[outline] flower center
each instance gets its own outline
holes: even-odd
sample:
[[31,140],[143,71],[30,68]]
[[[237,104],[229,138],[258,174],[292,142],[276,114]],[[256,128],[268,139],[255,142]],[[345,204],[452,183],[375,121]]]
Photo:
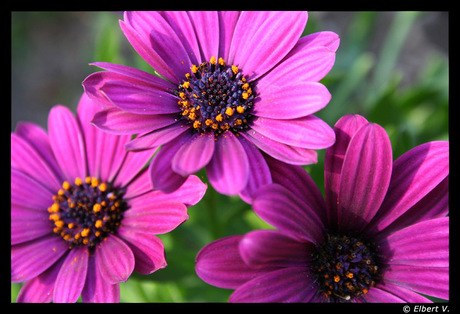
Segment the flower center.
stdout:
[[357,238],[346,235],[328,235],[327,240],[316,248],[316,251],[312,253],[312,264],[314,272],[320,285],[321,292],[324,294],[325,298],[333,302],[339,302],[348,301],[363,294],[366,294],[379,278],[379,264],[378,255],[374,244],[364,242]]
[[178,103],[181,109],[181,119],[192,125],[194,130],[201,133],[213,131],[216,137],[225,131],[229,130],[236,134],[241,131],[247,128],[247,124],[251,117],[251,113],[255,96],[253,88],[243,75],[235,65],[228,66],[221,57],[217,62],[215,57],[211,57],[210,61],[202,63],[199,66],[193,65],[191,69],[192,74],[188,73],[185,75],[186,79],[179,86],[178,95],[181,99]]
[[69,244],[69,248],[85,245],[91,248],[101,241],[110,233],[114,233],[118,228],[123,217],[123,213],[128,209],[128,205],[123,199],[124,191],[116,188],[104,182],[100,182],[94,177],[87,177],[83,180],[77,177],[73,185],[66,181],[63,182],[62,187],[53,198],[54,203],[48,208],[49,216],[49,220],[51,221],[54,233],[59,235]]

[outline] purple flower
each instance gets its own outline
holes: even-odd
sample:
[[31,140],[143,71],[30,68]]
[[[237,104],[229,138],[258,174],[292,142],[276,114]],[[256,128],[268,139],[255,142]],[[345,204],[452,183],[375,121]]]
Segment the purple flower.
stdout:
[[285,165],[273,159],[268,160],[275,184],[266,185],[258,190],[253,200],[253,209],[263,219],[277,228],[277,230],[260,230],[220,239],[205,246],[197,255],[196,272],[206,282],[217,287],[235,289],[229,300],[234,302],[430,302],[417,292],[445,299],[449,298],[449,232],[448,199],[449,151],[448,142],[430,142],[413,148],[393,162],[391,144],[383,128],[357,115],[349,115],[340,119],[335,126],[337,143],[326,151],[325,170],[325,200],[309,175],[299,166]]
[[162,78],[130,67],[100,62],[93,64],[108,71],[92,73],[83,83],[87,94],[103,105],[103,109],[95,115],[93,123],[102,130],[118,134],[140,134],[125,147],[130,150],[162,147],[149,166],[154,188],[169,192],[182,183],[187,176],[205,167],[211,184],[220,193],[234,195],[252,187],[269,175],[267,166],[259,149],[277,159],[290,164],[310,164],[317,161],[316,149],[323,149],[332,145],[335,139],[333,129],[312,114],[326,106],[331,97],[326,87],[319,82],[332,68],[340,39],[334,32],[319,32],[300,38],[307,21],[307,12],[126,12],[120,26],[134,48]]
[[204,194],[207,187],[196,177],[191,175],[178,190],[168,195],[151,189],[147,173],[143,168],[151,156],[152,152],[133,153],[125,151],[124,145],[132,138],[128,135],[121,136],[103,133],[88,123],[98,108],[87,96],[83,95],[77,108],[77,119],[67,107],[56,106],[50,111],[48,122],[48,134],[39,126],[29,123],[20,123],[11,137],[11,282],[26,282],[18,295],[18,302],[75,302],[81,294],[83,302],[119,302],[119,282],[126,281],[134,270],[142,274],[149,274],[166,266],[163,243],[154,235],[171,231],[188,219],[187,206],[196,204]]

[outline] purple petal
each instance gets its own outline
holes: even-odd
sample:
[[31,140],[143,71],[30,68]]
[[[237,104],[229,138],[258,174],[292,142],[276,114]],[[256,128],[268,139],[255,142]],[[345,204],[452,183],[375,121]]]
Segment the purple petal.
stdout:
[[401,156],[394,162],[393,173],[387,195],[378,214],[371,225],[374,231],[379,231],[385,228],[411,208],[421,200],[441,183],[449,175],[449,143],[440,141],[438,142],[431,142],[420,145],[412,149]]
[[328,221],[330,226],[336,226],[337,222],[337,201],[339,192],[340,182],[344,158],[351,139],[358,129],[369,122],[365,118],[359,115],[349,114],[339,119],[333,128],[336,135],[336,140],[335,144],[326,150],[325,161],[325,188],[326,210]]
[[189,129],[189,127],[184,126],[179,123],[175,123],[170,125],[137,137],[131,141],[126,145],[126,149],[133,151],[141,150],[149,148],[156,148],[169,142]]
[[53,192],[57,191],[61,187],[62,181],[62,175],[60,170],[55,162],[50,163],[41,156],[30,143],[12,132],[11,135],[11,167],[21,171],[37,181],[43,183],[44,186]]
[[259,91],[259,95],[254,104],[254,116],[276,119],[294,119],[304,117],[314,113],[325,107],[331,99],[331,95],[325,86],[320,83],[314,82],[303,82],[297,79],[295,83],[289,82],[284,83],[279,81],[269,85],[269,88],[258,87]]
[[366,302],[382,303],[383,302],[393,302],[416,303],[428,303],[432,301],[415,292],[411,290],[394,284],[390,282],[382,282],[384,283],[379,283],[374,287],[370,288],[368,293],[361,296]]
[[328,48],[334,52],[338,49],[340,42],[340,38],[336,33],[329,31],[321,31],[323,32],[318,32],[307,35],[301,38],[299,41],[305,47],[313,47],[322,46]]
[[181,186],[187,178],[173,171],[171,165],[171,161],[178,150],[188,139],[190,135],[186,133],[184,133],[162,147],[154,157],[149,168],[150,179],[153,189],[162,191],[165,193],[171,193]]
[[53,301],[53,293],[57,276],[65,259],[66,258],[62,258],[44,272],[38,276],[27,281],[21,289],[18,295],[16,302],[21,303],[49,303]]
[[[82,247],[78,248],[74,248],[70,251],[61,267],[61,268],[57,276],[53,298],[54,303],[75,303],[78,299],[82,291],[85,284],[88,266],[88,262],[89,252],[87,247]],[[87,278],[90,281],[94,278]]]
[[246,185],[248,180],[249,166],[248,158],[243,146],[237,137],[232,133],[228,131],[222,134],[221,134],[216,143],[214,156],[206,168],[208,177],[213,187],[220,193],[228,195],[234,195],[240,192]]
[[76,177],[84,177],[87,175],[86,168],[86,155],[84,139],[80,127],[71,111],[66,107],[58,105],[52,108],[48,117],[48,127],[50,142],[52,148],[57,161],[62,171],[65,181],[73,182]]
[[[138,180],[137,176],[148,164],[148,163],[155,151],[155,149],[151,149],[140,152],[127,152],[125,158],[121,167],[115,177],[110,179],[113,180],[113,184],[125,187],[129,190],[131,184],[131,180],[135,179]],[[148,179],[144,179],[145,181],[149,181]],[[127,194],[124,195],[127,197]]]
[[123,135],[126,134],[138,134],[152,131],[176,123],[175,119],[175,115],[142,115],[125,112],[115,107],[102,110],[97,113],[92,121],[92,123],[102,130],[111,133]]
[[229,52],[235,28],[239,18],[241,12],[237,11],[219,11],[219,44],[220,44],[219,49],[219,56],[223,58],[224,60],[228,61]]
[[300,266],[304,266],[311,256],[312,250],[314,246],[312,243],[301,243],[285,235],[277,230],[258,230],[247,233],[239,243],[240,254],[244,262],[251,267],[264,266],[285,267]]
[[95,258],[94,256],[90,256],[88,261],[87,280],[82,292],[82,301],[85,303],[118,303],[120,297],[119,288],[119,284],[111,284],[107,283],[101,275],[97,268]]
[[229,53],[229,64],[234,64],[241,68],[246,78],[253,80],[268,72],[272,68],[292,49],[300,37],[306,25],[308,16],[306,12],[279,12],[265,11],[261,12],[251,11],[247,11],[241,13],[235,28]]
[[197,133],[182,145],[174,156],[171,164],[173,171],[181,175],[185,176],[196,172],[208,164],[214,154],[215,146],[215,138],[213,133]]
[[133,252],[124,241],[113,235],[108,235],[96,248],[96,265],[102,276],[108,283],[113,284],[126,281],[133,271],[135,262]]
[[449,299],[449,267],[436,267],[416,266],[412,266],[396,264],[390,264],[385,267],[385,272],[384,277],[385,281],[393,283],[402,287],[408,288],[417,292],[444,299]]
[[11,282],[19,282],[26,281],[37,276],[42,273],[50,267],[63,255],[68,251],[68,245],[62,238],[53,234],[41,238],[24,243],[19,244],[11,247]]
[[238,244],[243,236],[240,235],[222,238],[208,244],[199,251],[196,258],[196,264],[195,269],[198,276],[208,284],[222,288],[230,289],[234,289],[255,277],[266,272],[268,269],[261,268],[251,269],[243,262],[239,253]]
[[317,162],[317,152],[311,149],[300,148],[280,143],[264,136],[252,129],[249,129],[246,133],[241,135],[250,141],[260,149],[269,155],[276,159],[286,163],[298,165],[305,165],[315,163]]
[[135,271],[142,274],[150,274],[167,266],[164,248],[162,241],[157,237],[151,234],[139,232],[133,228],[120,227],[118,231],[119,236],[125,240],[133,252],[135,259]]
[[362,296],[363,300],[365,300],[365,302],[372,303],[406,303],[407,301],[392,293],[392,291],[383,290],[377,287],[371,287],[368,293]]
[[270,224],[276,227],[285,234],[293,237],[303,242],[307,242],[320,243],[323,239],[324,227],[320,218],[310,206],[305,203],[285,187],[277,184],[270,184],[259,189],[253,199],[253,208],[257,215]]
[[356,233],[363,228],[374,216],[379,209],[382,202],[386,194],[390,180],[392,171],[392,150],[390,141],[384,129],[378,125],[370,123],[360,128],[350,141],[343,164],[338,199],[338,222],[340,230],[353,229]]
[[253,120],[251,128],[258,132],[262,135],[281,143],[296,147],[314,149],[324,149],[334,144],[335,140],[335,134],[330,126],[320,119],[312,115],[296,119],[282,120],[267,118],[258,118]]
[[445,217],[421,222],[398,231],[387,237],[379,247],[383,255],[386,256],[386,263],[393,264],[398,264],[414,266],[439,267],[449,267],[449,217]]
[[248,181],[246,186],[239,194],[242,200],[250,204],[252,203],[252,198],[257,189],[264,185],[272,182],[272,178],[267,163],[259,149],[253,144],[241,136],[240,138],[240,142],[243,146],[247,154],[248,158],[249,165]]
[[209,61],[212,56],[217,57],[219,52],[219,33],[216,31],[219,30],[219,17],[217,11],[189,11],[188,14],[194,26],[196,37],[200,46],[203,61]]
[[289,267],[270,272],[264,275],[259,276],[236,289],[234,293],[229,297],[229,302],[256,303],[291,302],[308,302],[314,297],[318,290],[319,286],[315,283],[315,279],[312,273],[305,267]]

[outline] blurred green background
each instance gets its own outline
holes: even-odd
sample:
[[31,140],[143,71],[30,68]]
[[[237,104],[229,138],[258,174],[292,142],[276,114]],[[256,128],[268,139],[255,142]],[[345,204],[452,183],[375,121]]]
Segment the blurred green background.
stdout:
[[[449,69],[448,64],[448,12],[414,12],[309,12],[309,19],[304,34],[329,30],[339,34],[341,42],[333,69],[322,81],[332,94],[332,100],[326,108],[316,114],[332,126],[342,116],[349,113],[357,113],[384,127],[390,136],[394,158],[417,145],[434,140],[448,140]],[[81,83],[86,76],[97,70],[87,64],[96,61],[114,62],[153,72],[151,68],[137,55],[121,32],[118,22],[122,17],[121,12],[12,12],[11,71],[12,90],[11,127],[12,132],[18,121],[30,121],[45,127],[49,109],[57,103],[75,109],[82,91]],[[216,239],[226,236],[245,233],[251,230],[271,227],[256,216],[248,205],[237,198],[220,195],[209,185],[207,193],[199,204],[189,209],[190,219],[172,232],[160,236],[165,245],[168,267],[148,276],[133,274],[127,282],[121,284],[121,302],[226,302],[232,291],[209,286],[197,277],[194,270],[194,262],[197,252],[205,245]],[[323,192],[323,181],[324,151],[319,151],[318,164],[305,167]],[[15,302],[21,284],[11,284],[11,301]],[[207,183],[205,172],[201,171],[198,175]]]

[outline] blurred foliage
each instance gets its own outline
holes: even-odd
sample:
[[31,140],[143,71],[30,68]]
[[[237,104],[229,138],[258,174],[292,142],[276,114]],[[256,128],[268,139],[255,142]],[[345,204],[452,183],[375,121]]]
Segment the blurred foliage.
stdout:
[[[376,53],[371,52],[370,45],[378,30],[376,24],[380,12],[356,12],[346,29],[339,33],[341,40],[334,67],[323,80],[332,95],[329,105],[316,115],[333,126],[340,117],[349,113],[357,113],[384,127],[390,136],[395,159],[408,150],[424,142],[435,140],[448,140],[448,94],[449,82],[447,57],[440,54],[432,54],[425,63],[420,65],[416,78],[408,84],[402,84],[404,73],[397,68],[397,62],[415,22],[426,13],[416,12],[397,12],[385,33],[380,50]],[[194,270],[196,254],[203,246],[221,237],[248,232],[255,229],[273,228],[255,215],[250,206],[236,197],[229,197],[218,194],[208,183],[208,190],[201,202],[189,209],[189,220],[170,233],[158,236],[164,241],[168,266],[150,275],[145,276],[134,273],[127,282],[120,284],[122,302],[226,302],[232,290],[221,289],[208,285],[199,279]],[[118,20],[123,17],[118,13],[100,12],[92,33],[87,36],[93,36],[95,41],[94,61],[103,61],[123,64],[154,73],[150,66],[140,58],[124,37],[118,25]],[[318,164],[305,167],[322,191],[324,183],[323,174],[325,150],[318,152]],[[327,30],[312,11],[304,34]],[[15,300],[21,284],[12,284],[11,301]],[[204,182],[208,182],[205,169],[197,174]]]

